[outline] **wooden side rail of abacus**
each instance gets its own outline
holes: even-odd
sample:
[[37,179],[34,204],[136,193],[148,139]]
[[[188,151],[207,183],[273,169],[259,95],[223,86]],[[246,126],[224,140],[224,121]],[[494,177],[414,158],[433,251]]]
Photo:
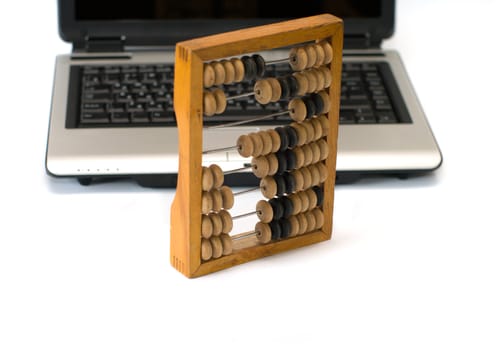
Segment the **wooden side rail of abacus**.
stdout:
[[[181,42],[176,45],[174,95],[174,104],[179,136],[179,164],[176,194],[171,209],[171,234],[170,243],[171,263],[175,268],[188,277],[196,277],[262,257],[295,248],[330,239],[332,232],[332,219],[335,178],[342,51],[343,41],[343,21],[329,14],[314,16],[246,29]],[[325,162],[330,174],[324,185],[325,200],[323,206],[325,221],[321,229],[308,234],[262,245],[258,244],[235,250],[232,254],[202,263],[200,254],[201,246],[200,234],[201,230],[201,195],[203,107],[203,65],[205,61],[241,55],[249,53],[280,48],[317,40],[327,40],[333,47],[333,58],[330,68],[332,76],[332,83],[329,89],[331,109],[327,116],[330,124],[327,140],[330,155]]]

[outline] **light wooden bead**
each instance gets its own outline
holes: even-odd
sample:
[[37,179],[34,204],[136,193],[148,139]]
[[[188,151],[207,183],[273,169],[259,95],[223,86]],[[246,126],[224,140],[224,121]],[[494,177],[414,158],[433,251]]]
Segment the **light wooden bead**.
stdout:
[[322,138],[323,134],[322,125],[318,117],[316,117],[309,120],[310,124],[313,126],[314,130],[314,140],[316,141]]
[[241,135],[237,140],[237,150],[240,155],[245,158],[249,157],[253,154],[254,150],[254,143],[250,135]]
[[269,80],[264,79],[262,80],[258,80],[254,86],[254,95],[257,102],[261,104],[266,104],[270,103],[273,95],[273,89],[271,84]]
[[325,218],[323,212],[320,208],[315,208],[312,212],[315,218],[315,229],[321,229],[323,226],[325,222]]
[[305,49],[307,56],[307,63],[306,68],[310,68],[314,66],[316,62],[317,58],[317,53],[315,49],[314,45],[306,45]]
[[209,168],[211,171],[213,179],[213,187],[218,189],[223,185],[224,181],[224,175],[222,170],[219,166],[215,164],[211,164],[209,167]]
[[298,87],[296,94],[298,96],[303,96],[307,93],[308,89],[308,80],[306,76],[305,76],[303,72],[297,72],[293,73],[293,75],[296,79]]
[[325,60],[325,53],[323,48],[322,45],[318,44],[315,44],[313,45],[316,51],[316,61],[314,65],[315,67],[319,67],[323,65]]
[[212,248],[212,258],[218,258],[222,256],[223,252],[223,246],[220,238],[216,236],[212,236],[209,240],[211,244]]
[[227,234],[221,234],[220,237],[219,237],[222,243],[223,249],[223,253],[222,251],[223,256],[226,256],[231,254],[233,250],[233,243],[231,237]]
[[296,186],[296,191],[300,191],[303,190],[304,186],[304,179],[302,173],[299,169],[297,169],[292,172]]
[[313,190],[313,189],[310,188],[305,191],[306,195],[307,193],[309,203],[308,210],[313,210],[316,206],[317,202],[317,198],[316,194]]
[[290,225],[290,236],[293,237],[298,235],[299,231],[299,222],[296,216],[291,216],[288,218]]
[[208,238],[212,235],[213,231],[212,221],[211,220],[208,215],[202,215],[202,218],[201,223],[202,221],[201,233],[202,237],[207,238]]
[[271,84],[272,90],[271,102],[277,102],[280,98],[282,93],[281,86],[279,82],[276,78],[271,78],[273,77],[265,79]]
[[311,69],[312,74],[314,74],[316,78],[317,84],[315,91],[318,91],[324,89],[325,81],[324,73],[317,68],[312,68],[314,69]]
[[310,144],[306,144],[301,147],[304,155],[304,158],[303,167],[306,166],[310,165],[312,163],[313,155],[313,153]]
[[264,155],[270,154],[272,151],[273,144],[271,143],[273,142],[272,139],[271,135],[267,132],[263,130],[258,132],[259,135],[262,140],[263,144],[263,148],[261,154]]
[[297,170],[301,171],[301,172],[303,176],[303,189],[306,189],[311,187],[312,180],[310,171],[309,170],[307,167],[303,167],[303,168]]
[[331,71],[328,67],[324,66],[318,68],[322,73],[324,77],[324,87],[325,89],[329,88],[332,82],[332,75]]
[[302,191],[298,193],[299,197],[301,200],[301,212],[306,212],[310,206],[310,199],[306,192],[307,191]]
[[209,64],[205,63],[204,65],[203,72],[203,83],[205,88],[207,88],[213,86],[215,82],[215,72],[213,67]]
[[220,218],[221,216],[222,224],[222,228],[221,232],[224,234],[228,234],[233,228],[233,220],[230,214],[227,210],[222,209],[219,213]]
[[223,83],[226,84],[230,84],[234,83],[235,79],[235,69],[233,64],[228,60],[224,60],[221,62],[225,70],[225,79]]
[[233,207],[234,203],[234,196],[232,190],[227,186],[222,186],[220,189],[223,201],[223,208],[227,210],[231,209]]
[[212,171],[208,168],[204,166],[202,168],[202,190],[205,191],[210,191],[213,187],[214,183],[214,179]]
[[329,43],[325,40],[324,40],[319,43],[322,47],[324,51],[324,55],[325,55],[323,64],[325,65],[330,64],[333,58],[333,50],[331,44]]
[[330,110],[331,104],[331,100],[329,94],[324,90],[317,93],[321,96],[324,104],[324,109],[321,111],[316,113],[319,114],[324,114],[329,112]]
[[307,231],[308,223],[304,213],[299,213],[296,217],[299,223],[299,228],[298,233],[299,235],[303,234]]
[[216,99],[213,93],[209,91],[204,91],[203,96],[203,105],[204,115],[209,116],[213,116],[216,112],[217,107],[216,100]]
[[203,238],[201,242],[201,259],[204,261],[206,261],[212,258],[212,246],[209,240],[204,238]]
[[281,144],[281,141],[279,133],[276,130],[272,129],[265,131],[270,134],[272,141],[272,147],[271,152],[274,153],[278,152],[280,148]]
[[308,167],[309,172],[310,170],[311,178],[311,183],[310,187],[316,186],[320,184],[320,174],[318,168],[313,164]]
[[258,133],[254,132],[252,133],[250,133],[249,136],[251,138],[253,145],[253,150],[252,155],[253,157],[257,157],[261,155],[262,153],[263,147],[263,143],[262,139]]
[[210,192],[210,193],[212,197],[212,210],[214,211],[218,211],[222,208],[223,202],[222,195],[219,189],[212,189]]
[[259,200],[256,204],[256,213],[261,222],[268,223],[272,221],[274,215],[272,207],[268,201],[263,200]]
[[306,50],[302,47],[295,47],[290,50],[289,57],[289,63],[291,67],[294,71],[300,71],[304,70],[307,66],[308,62],[308,56]]
[[252,158],[251,163],[251,167],[252,171],[256,177],[261,178],[262,178],[268,175],[269,171],[269,164],[267,158],[264,156],[258,156],[260,157],[256,157]]
[[215,113],[218,114],[220,114],[224,112],[226,108],[227,104],[227,100],[223,90],[217,88],[213,90],[213,93],[215,97],[216,103],[216,109]]
[[307,222],[307,226],[306,233],[311,232],[315,229],[316,223],[315,217],[312,212],[307,212],[303,215],[305,215]]
[[221,62],[215,61],[210,63],[213,68],[215,72],[215,80],[214,85],[221,85],[224,83],[225,79],[225,69]]
[[320,178],[319,184],[321,184],[325,182],[328,176],[328,171],[326,165],[322,162],[320,162],[316,164],[316,166],[319,172]]
[[300,196],[298,191],[298,193],[295,193],[287,197],[291,200],[293,207],[293,209],[292,214],[293,216],[299,214],[302,210],[302,201]]
[[304,74],[308,81],[308,93],[312,93],[317,90],[317,86],[318,87],[316,75],[311,72],[311,70],[307,70],[309,71],[305,71]]
[[313,142],[309,144],[309,145],[312,151],[312,159],[310,164],[313,164],[318,162],[319,161],[320,161],[321,154],[320,153],[320,149],[317,143],[315,142]]
[[234,67],[235,73],[234,81],[238,83],[239,82],[240,82],[244,79],[245,73],[245,68],[242,61],[238,58],[233,58],[229,61],[233,64]]
[[315,131],[313,127],[309,121],[302,123],[306,131],[306,139],[305,143],[307,144],[313,142],[315,139]]
[[265,178],[261,179],[260,184],[260,189],[264,197],[268,199],[274,198],[277,192],[277,185],[275,180],[270,176],[266,176]]
[[256,237],[260,243],[267,243],[271,241],[272,236],[271,229],[267,223],[262,222],[258,222],[255,226]]
[[209,214],[212,208],[212,197],[209,192],[204,191],[202,194],[201,207],[202,213],[204,214]]
[[303,121],[306,117],[307,113],[307,109],[305,104],[302,99],[298,98],[293,98],[293,99],[289,101],[288,108],[290,117],[294,120],[298,122],[299,122]]
[[320,122],[322,126],[322,136],[324,136],[324,137],[328,135],[329,127],[329,122],[327,116],[324,114],[323,114],[318,117],[317,117]]
[[320,151],[320,159],[321,161],[326,160],[329,154],[329,148],[327,143],[325,139],[321,138],[316,142],[319,147]]
[[301,147],[297,147],[292,150],[293,154],[294,153],[296,160],[296,169],[303,167],[304,163],[304,152],[302,148]]
[[222,233],[223,223],[221,217],[216,213],[213,212],[209,214],[209,219],[210,217],[213,227],[213,231],[212,236],[218,236]]
[[303,125],[305,123],[298,123],[294,122],[290,124],[296,131],[297,137],[297,146],[301,146],[305,144],[306,142],[307,136],[307,132]]
[[275,153],[271,153],[265,156],[268,162],[269,170],[268,174],[266,175],[274,175],[277,173],[279,165],[278,160],[278,159]]

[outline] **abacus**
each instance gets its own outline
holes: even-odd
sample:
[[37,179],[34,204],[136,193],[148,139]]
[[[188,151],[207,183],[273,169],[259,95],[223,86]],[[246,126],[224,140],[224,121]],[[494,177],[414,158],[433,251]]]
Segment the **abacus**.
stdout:
[[[332,219],[335,179],[343,30],[342,21],[334,15],[324,14],[213,35],[176,44],[174,95],[174,104],[179,133],[179,166],[176,193],[171,209],[171,264],[187,277],[196,277],[266,256],[330,239],[332,234]],[[219,165],[202,166],[202,157],[213,150],[203,150],[204,122],[214,115],[224,113],[228,102],[244,96],[253,96],[261,105],[282,99],[289,99],[286,110],[261,117],[272,118],[278,115],[289,115],[290,123],[284,126],[271,127],[240,136],[229,148],[236,149],[243,158],[250,158],[250,169],[259,180],[259,187],[237,192],[225,185],[224,176],[232,171],[223,172]],[[276,49],[289,50],[288,61],[294,73],[284,76],[264,77],[265,66],[276,62],[266,61],[260,53]],[[264,198],[256,203],[256,211],[231,217],[230,211],[237,197],[253,190],[260,190]],[[224,87],[244,79],[255,79],[254,89],[239,96],[226,97]],[[233,233],[233,221],[250,214],[258,216],[255,226],[244,232]],[[226,127],[245,122],[241,122],[209,127]]]

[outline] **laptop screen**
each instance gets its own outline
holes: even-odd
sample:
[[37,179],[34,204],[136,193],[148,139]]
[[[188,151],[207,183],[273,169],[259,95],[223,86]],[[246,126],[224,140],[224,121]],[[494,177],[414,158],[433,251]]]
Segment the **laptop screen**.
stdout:
[[60,35],[63,39],[73,43],[76,49],[84,49],[87,38],[124,38],[125,45],[173,45],[177,42],[202,36],[294,18],[330,13],[344,19],[345,44],[350,36],[361,36],[376,44],[384,38],[389,37],[393,33],[395,0],[316,0],[293,2],[289,0],[143,0],[139,1],[125,0],[58,0]]

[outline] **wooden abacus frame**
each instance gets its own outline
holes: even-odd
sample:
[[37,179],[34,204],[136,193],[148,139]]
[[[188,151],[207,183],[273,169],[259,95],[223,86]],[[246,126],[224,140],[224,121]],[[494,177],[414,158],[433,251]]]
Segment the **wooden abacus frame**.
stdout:
[[[335,181],[342,53],[343,41],[343,22],[338,18],[328,14],[314,16],[220,34],[182,42],[176,44],[174,95],[174,104],[179,136],[179,164],[176,194],[171,209],[171,235],[170,242],[171,264],[179,271],[188,277],[196,277],[266,256],[330,239],[332,234],[332,219]],[[333,57],[330,67],[332,83],[329,89],[331,108],[328,113],[329,127],[327,138],[329,154],[325,162],[329,174],[324,184],[324,195],[323,210],[325,217],[324,225],[318,230],[305,234],[266,244],[254,244],[252,238],[244,239],[235,246],[232,254],[204,262],[201,259],[201,221],[203,102],[203,66],[206,61],[296,45],[302,43],[327,39],[333,50]]]

